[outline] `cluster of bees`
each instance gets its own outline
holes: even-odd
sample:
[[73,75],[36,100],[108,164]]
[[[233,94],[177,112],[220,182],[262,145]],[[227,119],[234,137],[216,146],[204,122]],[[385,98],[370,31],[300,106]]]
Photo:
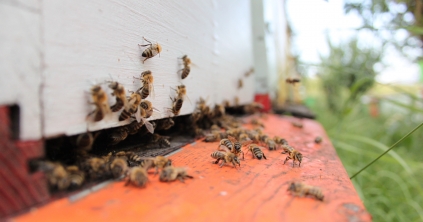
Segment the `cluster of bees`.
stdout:
[[[264,125],[259,119],[255,118],[250,119],[249,123],[253,126],[253,129],[248,129],[243,127],[245,122],[230,115],[225,115],[225,105],[217,105],[213,108],[206,106],[204,100],[200,99],[192,115],[194,130],[204,137],[204,142],[218,142],[217,150],[209,155],[214,159],[213,164],[217,164],[221,167],[226,164],[232,165],[235,168],[240,165],[241,160],[244,160],[246,155],[250,152],[253,158],[258,160],[267,159],[263,149],[266,148],[270,151],[281,149],[283,154],[287,154],[284,164],[288,161],[292,159],[292,168],[297,163],[300,168],[303,156],[300,151],[289,145],[287,140],[278,136],[270,137],[263,132]],[[294,196],[311,196],[319,200],[323,201],[323,194],[319,187],[310,186],[299,182],[292,182],[288,189]],[[252,103],[243,107],[244,113],[252,113],[257,112],[262,109],[262,104]],[[317,137],[315,143],[321,143],[321,137]],[[204,133],[207,129],[208,133]]]
[[[194,178],[188,175],[184,167],[174,167],[171,160],[165,156],[147,157],[142,157],[130,151],[111,152],[102,156],[94,156],[88,154],[98,134],[88,132],[79,135],[76,139],[76,146],[80,157],[75,164],[66,166],[58,162],[44,161],[38,161],[38,168],[46,172],[50,188],[54,190],[62,190],[75,189],[81,187],[85,181],[97,181],[109,178],[126,179],[126,185],[130,184],[139,187],[144,187],[149,180],[148,173],[150,169],[155,169],[154,174],[160,174],[159,180],[163,182],[178,180],[183,182],[185,178]],[[226,109],[231,104],[227,101],[209,108],[206,104],[206,100],[200,98],[190,118],[192,129],[196,137],[205,137],[205,142],[219,142],[218,149],[211,154],[214,164],[232,164],[234,168],[240,165],[240,159],[244,160],[244,155],[251,151],[252,157],[259,160],[267,159],[262,149],[266,147],[270,150],[283,149],[282,153],[287,154],[284,164],[289,160],[293,160],[292,167],[297,161],[300,168],[302,160],[302,154],[289,145],[285,139],[277,136],[271,138],[263,132],[264,124],[257,119],[253,119],[249,122],[255,129],[246,129],[241,126],[245,123],[231,115],[226,115]],[[110,144],[114,145],[124,140],[130,135],[152,133],[152,142],[159,144],[162,147],[170,146],[169,138],[154,133],[155,130],[167,130],[173,126],[174,122],[171,117],[159,121],[160,125],[146,120],[151,117],[155,109],[150,101],[145,99],[154,93],[153,84],[154,80],[151,70],[146,70],[138,77],[133,77],[140,80],[142,86],[128,96],[124,86],[116,81],[109,81],[108,87],[113,91],[112,95],[115,99],[115,104],[109,105],[107,92],[100,85],[96,85],[91,88],[91,97],[95,110],[90,113],[87,118],[92,117],[93,122],[101,121],[107,114],[120,111],[119,121],[133,119],[130,124],[115,129],[109,134]],[[295,182],[287,189],[297,196],[311,195],[319,200],[323,200],[323,194],[319,188]],[[173,106],[167,110],[174,116],[178,116],[186,96],[186,89],[185,85],[180,85],[175,89],[176,97],[170,97]],[[142,52],[143,62],[161,53],[162,49],[158,43],[154,44],[144,38],[148,44],[138,46],[148,47]],[[177,72],[181,74],[181,79],[185,79],[190,73],[191,60],[186,55],[181,58],[184,67]],[[258,112],[263,108],[261,104],[253,103],[242,107],[242,112],[249,114]],[[300,81],[296,79],[289,79],[288,83],[294,84]],[[239,99],[235,98],[235,107],[239,107]],[[243,86],[242,79],[238,83],[238,89]],[[248,76],[254,71],[252,69],[244,75]],[[242,147],[247,147],[243,151]]]

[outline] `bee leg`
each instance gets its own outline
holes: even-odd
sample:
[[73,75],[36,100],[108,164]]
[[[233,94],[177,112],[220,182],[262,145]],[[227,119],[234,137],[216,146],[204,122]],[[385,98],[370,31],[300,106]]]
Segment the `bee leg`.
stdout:
[[235,168],[236,168],[236,164],[235,161],[232,161],[232,163],[234,167]]
[[242,154],[242,160],[244,160],[244,152],[242,151],[241,150]]
[[181,176],[178,176],[177,179],[183,183],[185,183],[184,180],[185,179]]
[[221,159],[220,158],[218,159],[212,163],[217,164],[218,164]]
[[150,58],[147,58],[143,60],[143,63],[148,59]]
[[266,159],[267,159],[264,154],[263,152],[263,158]]
[[293,158],[293,168],[295,164],[295,160]]
[[146,45],[151,45],[152,43],[143,36],[143,39],[148,42],[151,43]]
[[223,160],[220,165],[221,168],[225,162],[226,164],[226,162],[227,161]]
[[290,158],[291,157],[287,156],[284,162],[284,164],[290,159]]
[[193,179],[194,177],[189,175],[185,175],[186,179],[187,178]]

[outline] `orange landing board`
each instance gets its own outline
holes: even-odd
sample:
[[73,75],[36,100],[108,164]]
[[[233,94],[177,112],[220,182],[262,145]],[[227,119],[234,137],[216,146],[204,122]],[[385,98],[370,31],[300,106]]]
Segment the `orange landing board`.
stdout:
[[[149,175],[150,181],[145,189],[128,186],[124,186],[124,182],[114,182],[102,189],[76,201],[64,198],[12,219],[16,221],[174,221],[371,221],[371,216],[366,211],[345,170],[323,128],[315,121],[306,119],[302,120],[303,128],[295,128],[291,122],[300,120],[289,117],[282,117],[275,115],[269,115],[262,120],[266,124],[265,132],[271,136],[278,135],[287,139],[289,143],[303,154],[303,161],[300,168],[297,164],[292,168],[292,159],[284,165],[286,154],[281,154],[281,150],[273,151],[264,150],[267,160],[252,159],[250,152],[237,170],[230,165],[225,165],[221,168],[216,164],[212,164],[211,153],[216,150],[218,143],[207,143],[198,141],[184,147],[178,152],[171,156],[172,161],[175,166],[187,166],[189,174],[196,178],[188,179],[183,183],[177,181],[170,183],[160,183],[157,176]],[[286,191],[290,181],[301,181],[310,185],[319,186],[323,191],[325,198],[322,202],[307,197],[303,198],[293,197]],[[322,144],[314,144],[315,136],[321,136],[323,140]]]

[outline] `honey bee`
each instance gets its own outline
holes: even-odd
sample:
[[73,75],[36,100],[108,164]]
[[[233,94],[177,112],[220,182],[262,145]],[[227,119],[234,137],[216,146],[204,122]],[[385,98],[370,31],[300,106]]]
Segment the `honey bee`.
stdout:
[[179,115],[180,110],[183,104],[183,99],[180,97],[178,97],[174,99],[171,98],[172,102],[173,103],[172,108],[168,109],[175,115]]
[[173,127],[175,123],[173,119],[169,117],[169,118],[161,120],[157,127],[157,130],[168,130],[172,127]]
[[168,158],[163,156],[157,156],[154,158],[148,158],[143,160],[145,161],[141,163],[141,166],[148,170],[151,168],[155,168],[155,174],[157,174],[159,170],[164,168],[172,165],[172,161]]
[[140,45],[139,43],[139,46],[146,47],[148,46],[149,47],[145,49],[142,54],[142,57],[145,57],[145,60],[144,58],[143,63],[148,59],[153,57],[157,55],[158,53],[160,57],[160,52],[162,51],[162,47],[157,43],[153,44],[145,38],[144,37],[142,38],[150,44]]
[[214,108],[214,117],[221,117],[225,115],[226,109],[225,111],[225,106],[222,104],[216,104]]
[[218,125],[214,124],[213,124],[210,129],[212,131],[219,131],[219,133],[221,129]]
[[48,179],[49,186],[51,189],[64,190],[68,189],[70,185],[69,175],[65,168],[60,163],[56,163],[47,161],[42,161],[38,163],[38,168],[46,173],[47,181]]
[[141,82],[142,86],[136,91],[141,95],[142,99],[144,99],[150,95],[150,93],[154,93],[154,89],[153,84],[154,79],[151,71],[149,70],[148,70],[141,73],[140,78],[134,77],[133,78],[141,80]]
[[245,105],[243,109],[246,114],[252,114],[260,112],[265,107],[261,104],[256,102],[254,102],[250,104]]
[[129,151],[120,151],[115,154],[116,157],[126,159],[127,161],[128,162],[132,164],[130,165],[141,165],[144,160],[144,158],[133,152]]
[[117,158],[115,158],[110,164],[110,169],[112,174],[114,178],[120,178],[125,175],[127,174],[128,168],[127,160],[125,158],[119,157]]
[[84,161],[83,165],[82,169],[83,169],[88,173],[89,177],[93,180],[97,180],[105,177],[108,176],[109,171],[105,160],[101,158],[96,157],[92,157]]
[[243,81],[244,80],[240,79],[238,81],[238,89],[241,89],[243,86]]
[[154,134],[155,129],[157,125],[155,122],[149,122],[145,120],[145,125],[143,126],[146,126],[142,128],[138,131],[138,135],[141,136],[143,136],[147,134],[148,133]]
[[267,146],[269,149],[270,150],[276,150],[277,146],[276,142],[269,138],[267,138],[264,142]]
[[230,102],[228,100],[224,100],[223,102],[223,106],[226,107],[230,107]]
[[235,169],[237,163],[240,167],[240,161],[236,155],[234,153],[228,152],[214,151],[211,155],[212,158],[217,159],[214,163],[213,161],[214,164],[218,164],[221,159],[222,161],[219,167],[221,167],[226,163],[232,163]]
[[254,71],[254,68],[251,68],[249,71],[244,74],[245,77],[249,77]]
[[78,167],[73,165],[74,166],[68,166],[66,167],[66,171],[67,171],[70,184],[69,183],[69,188],[73,189],[81,187],[84,182],[85,176],[84,172],[79,170],[79,168]]
[[195,138],[200,138],[204,136],[204,132],[203,129],[202,129],[198,127],[194,127],[194,134]]
[[264,128],[265,127],[264,123],[257,119],[253,119],[249,122],[254,126],[256,126]]
[[128,128],[126,127],[120,127],[116,129],[110,134],[110,145],[115,145],[122,141],[126,139],[128,135]]
[[281,145],[288,145],[287,139],[286,141],[285,139],[278,136],[274,136],[273,140],[278,144]]
[[322,137],[318,136],[317,136],[314,141],[316,141],[314,142],[318,144],[322,142]]
[[147,100],[142,100],[140,104],[140,113],[141,117],[146,118],[150,118],[153,113],[153,107],[151,102]]
[[122,121],[127,119],[131,117],[131,115],[137,112],[139,104],[141,103],[141,96],[137,93],[133,92],[131,95],[128,102],[128,106],[123,110],[119,117],[119,121]]
[[173,181],[177,179],[184,183],[184,178],[190,178],[192,179],[193,177],[187,174],[186,169],[182,167],[177,167],[167,166],[161,171],[159,179],[162,182],[169,182]]
[[284,145],[282,146],[284,150],[282,153],[283,154],[288,153],[288,155],[285,160],[284,163],[285,164],[289,159],[293,159],[293,168],[296,160],[297,161],[299,162],[299,168],[302,161],[302,154],[298,151],[296,150],[292,147],[288,145]]
[[111,112],[110,108],[108,104],[108,100],[106,92],[102,89],[100,85],[96,85],[91,88],[92,105],[93,103],[96,107],[95,110],[88,115],[89,116],[93,114],[94,114],[94,121],[97,122],[102,120],[106,114],[107,114]]
[[300,122],[292,122],[292,125],[295,127],[299,128],[303,128],[303,124]]
[[153,134],[152,141],[153,143],[157,143],[160,147],[170,147],[170,145],[171,145],[169,140],[167,140],[171,137],[163,136],[162,136],[158,134]]
[[244,153],[241,148],[242,148],[242,144],[233,137],[232,136],[228,136],[228,139],[232,141],[233,145],[233,149],[231,150],[230,151],[236,155],[238,156],[242,154],[242,158],[244,161]]
[[123,85],[118,83],[119,82],[114,81],[109,84],[109,86],[113,91],[112,96],[113,94],[116,98],[116,103],[112,106],[110,108],[112,112],[116,112],[120,110],[121,108],[126,106],[127,104],[126,93],[125,89]]
[[257,144],[250,144],[248,147],[247,154],[250,150],[251,154],[252,152],[253,158],[257,158],[257,159],[261,160],[262,158],[267,159],[262,151]]
[[300,82],[300,79],[296,78],[287,78],[286,81],[286,83],[295,85],[295,84]]
[[125,186],[131,184],[138,187],[145,187],[146,183],[149,181],[148,178],[147,172],[144,168],[140,167],[134,167],[129,170],[126,183],[125,182]]
[[184,68],[178,71],[181,72],[181,78],[184,79],[189,75],[190,71],[190,67],[191,61],[187,56],[188,55],[184,55],[181,59],[182,59],[184,67]]
[[198,122],[203,116],[203,114],[199,111],[194,111],[191,116],[191,119],[194,124]]
[[311,196],[318,200],[323,201],[324,197],[324,196],[320,188],[318,187],[307,185],[303,183],[299,182],[292,182],[287,190],[291,192],[294,196],[303,197],[309,195],[307,196]]
[[231,140],[229,139],[221,139],[220,143],[219,143],[217,151],[218,150],[228,152],[232,152],[230,151],[234,149],[234,146]]
[[221,132],[213,132],[211,133],[206,135],[204,141],[207,142],[215,142],[221,140],[220,133]]
[[100,132],[93,134],[91,132],[88,132],[80,134],[76,137],[76,144],[77,152],[81,155],[85,156],[91,150],[93,145],[96,138],[99,134]]
[[251,142],[252,141],[246,133],[241,133],[238,138],[239,138],[239,142],[243,145],[244,145]]
[[130,123],[130,124],[126,126],[127,131],[129,135],[133,135],[137,133],[139,130],[144,124],[144,122],[143,121],[139,122],[135,120]]

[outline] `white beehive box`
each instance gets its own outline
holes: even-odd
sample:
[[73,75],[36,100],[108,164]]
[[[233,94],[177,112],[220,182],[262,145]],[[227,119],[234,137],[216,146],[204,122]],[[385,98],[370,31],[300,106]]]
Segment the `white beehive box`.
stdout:
[[[142,71],[149,70],[153,71],[155,97],[147,97],[160,112],[150,119],[164,118],[170,115],[163,110],[172,106],[169,96],[174,96],[174,92],[169,88],[182,84],[186,85],[188,100],[184,102],[180,115],[189,114],[194,110],[195,102],[201,97],[206,98],[209,106],[227,100],[233,102],[235,97],[239,97],[241,105],[253,101],[255,81],[253,75],[245,79],[244,74],[254,66],[253,56],[252,11],[252,3],[243,0],[229,1],[185,1],[95,0],[90,1],[76,0],[12,1],[0,2],[0,48],[0,89],[0,104],[19,104],[21,112],[20,140],[49,138],[60,135],[72,135],[85,132],[88,126],[89,130],[97,130],[127,124],[127,121],[118,122],[120,112],[109,115],[99,122],[86,121],[87,114],[95,108],[87,102],[90,100],[89,91],[93,83],[103,83],[112,79],[121,83],[129,90],[137,90],[140,86],[140,81],[134,81],[133,76],[139,76]],[[142,36],[154,42],[158,42],[163,48],[161,55],[148,60],[143,64],[141,55],[144,48],[140,48],[137,44],[146,44]],[[183,67],[180,58],[185,54],[189,56],[193,62],[190,75],[182,81],[177,72]],[[244,84],[242,89],[237,89],[237,82],[242,77]],[[114,98],[110,97],[110,104],[114,104]],[[102,85],[107,89],[107,84]]]

